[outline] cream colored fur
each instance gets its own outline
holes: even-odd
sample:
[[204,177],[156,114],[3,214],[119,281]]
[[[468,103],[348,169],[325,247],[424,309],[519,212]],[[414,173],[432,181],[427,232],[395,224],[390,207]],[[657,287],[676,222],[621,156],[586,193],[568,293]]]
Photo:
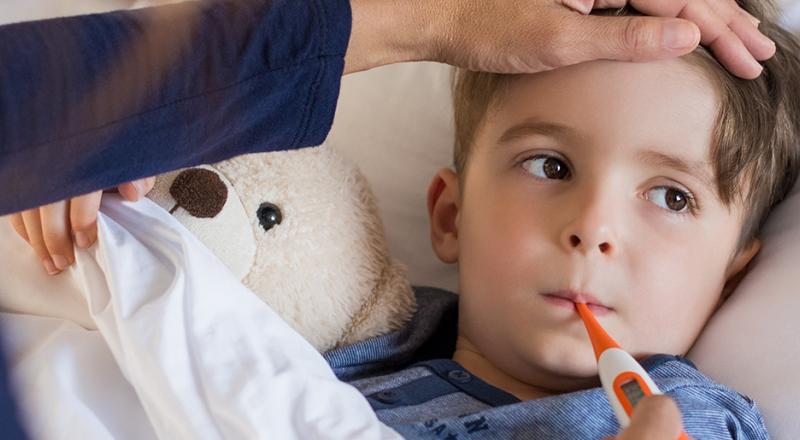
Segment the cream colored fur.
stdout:
[[[222,211],[213,218],[195,218],[182,208],[174,209],[173,215],[215,253],[252,291],[266,302],[321,352],[396,329],[409,319],[415,307],[413,294],[405,276],[405,268],[390,258],[375,200],[366,181],[357,168],[328,146],[298,150],[248,155],[203,167],[216,173],[229,191]],[[167,210],[172,210],[176,204],[169,190],[180,170],[160,176],[149,197]],[[268,230],[261,228],[257,214],[260,204],[268,202],[280,207],[283,217],[282,223]]]

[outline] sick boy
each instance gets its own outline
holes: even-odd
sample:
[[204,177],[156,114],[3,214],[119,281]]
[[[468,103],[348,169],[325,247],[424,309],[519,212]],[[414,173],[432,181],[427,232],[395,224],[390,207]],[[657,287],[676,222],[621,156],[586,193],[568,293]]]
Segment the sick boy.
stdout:
[[586,331],[573,306],[578,300],[589,303],[601,324],[621,345],[639,359],[665,393],[673,396],[682,411],[685,431],[695,438],[768,438],[765,426],[755,402],[705,377],[684,357],[709,318],[734,287],[760,246],[758,232],[772,206],[784,197],[797,179],[800,154],[800,45],[757,13],[779,48],[775,59],[767,62],[762,78],[750,83],[735,79],[702,50],[681,59],[649,63],[593,62],[528,76],[510,76],[458,71],[454,88],[456,138],[455,169],[440,170],[427,191],[432,245],[440,260],[459,265],[459,297],[431,289],[418,289],[419,311],[406,330],[326,354],[341,378],[349,380],[367,396],[380,419],[406,436],[444,438],[598,438],[615,434],[619,429],[598,380],[596,363]]
[[349,381],[364,394],[382,421],[407,437],[446,438],[598,438],[617,434],[619,427],[599,383],[591,345],[573,303],[587,301],[606,330],[628,351],[637,357],[662,390],[679,404],[686,433],[698,439],[769,437],[755,402],[705,377],[683,357],[717,307],[733,289],[760,247],[758,232],[771,208],[787,194],[797,177],[800,160],[800,45],[756,10],[762,28],[778,44],[778,54],[766,64],[761,78],[751,83],[735,79],[702,50],[680,59],[646,63],[598,61],[527,76],[509,76],[458,71],[454,89],[456,132],[455,169],[443,169],[433,178],[428,194],[432,246],[442,262],[459,264],[459,296],[431,288],[417,288],[419,310],[405,329],[326,353],[326,358],[342,380]]

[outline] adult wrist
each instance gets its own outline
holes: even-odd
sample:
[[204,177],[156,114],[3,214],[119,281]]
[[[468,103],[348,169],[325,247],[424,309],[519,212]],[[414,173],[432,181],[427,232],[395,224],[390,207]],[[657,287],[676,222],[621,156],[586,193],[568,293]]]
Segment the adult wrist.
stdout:
[[344,75],[398,62],[435,60],[438,44],[436,18],[430,0],[350,0],[352,15],[352,27],[345,59]]

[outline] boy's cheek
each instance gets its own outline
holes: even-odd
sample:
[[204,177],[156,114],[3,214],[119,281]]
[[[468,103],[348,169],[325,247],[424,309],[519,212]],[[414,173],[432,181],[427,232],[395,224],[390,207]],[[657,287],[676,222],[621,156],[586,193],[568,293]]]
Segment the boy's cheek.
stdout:
[[629,312],[635,307],[630,307],[627,315],[620,316],[621,321],[619,342],[632,352],[646,354],[656,353],[685,354],[690,347],[710,316],[709,306],[704,302],[694,302],[689,298],[684,298],[681,304],[667,303],[660,302],[643,305],[637,309],[641,312]]

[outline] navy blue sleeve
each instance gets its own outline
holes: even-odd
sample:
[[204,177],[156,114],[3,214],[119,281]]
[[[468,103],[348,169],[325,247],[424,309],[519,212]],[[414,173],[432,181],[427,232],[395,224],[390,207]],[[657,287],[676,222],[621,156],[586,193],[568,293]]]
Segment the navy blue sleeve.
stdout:
[[215,162],[242,154],[318,145],[325,139],[333,119],[351,26],[350,0],[205,0],[158,7],[13,24],[0,27],[0,215],[14,212],[183,167]]
[[16,403],[13,399],[12,386],[10,382],[9,372],[2,345],[5,345],[0,341],[0,438],[7,440],[21,440],[27,438],[21,425],[20,419]]

